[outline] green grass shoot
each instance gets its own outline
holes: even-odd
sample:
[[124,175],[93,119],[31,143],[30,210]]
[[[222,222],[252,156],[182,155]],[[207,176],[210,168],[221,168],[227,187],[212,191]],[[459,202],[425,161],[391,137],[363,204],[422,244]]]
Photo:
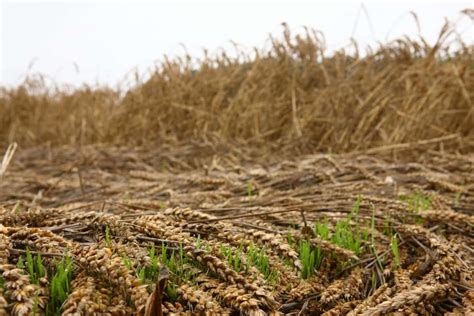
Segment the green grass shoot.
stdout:
[[315,222],[314,229],[315,234],[321,238],[325,240],[329,240],[330,232],[330,230],[328,222],[327,221],[325,222]]
[[341,220],[336,223],[335,230],[331,240],[333,243],[341,247],[351,250],[358,255],[361,253],[361,242],[360,229],[358,225],[356,226],[356,230],[354,233],[351,227],[350,223],[348,219],[344,220]]
[[[373,233],[371,235],[371,242],[370,247],[376,259],[376,262],[380,270],[383,271],[384,267],[383,268],[383,264],[378,254],[375,243],[375,238]],[[372,208],[371,228],[371,232],[373,232],[375,231],[375,208]]]
[[133,263],[131,259],[126,255],[123,255],[122,258],[122,262],[127,269],[132,270],[133,270]]
[[167,296],[172,303],[174,303],[179,300],[180,295],[178,292],[178,287],[177,285],[172,283],[169,283],[166,285],[166,289],[165,289]]
[[401,201],[406,203],[408,207],[409,210],[415,213],[419,213],[421,211],[428,210],[430,206],[431,202],[431,197],[422,193],[422,192],[418,191],[412,194],[399,196]]
[[[358,255],[362,252],[362,239],[367,240],[368,236],[368,230],[367,228],[361,233],[360,225],[357,218],[359,213],[362,199],[360,195],[359,195],[347,217],[336,222],[333,232],[331,236],[331,230],[328,222],[315,222],[314,229],[316,235],[323,239],[331,242],[343,248],[351,250]],[[351,227],[351,221],[355,220],[355,227]]]
[[195,249],[200,250],[201,248],[201,237],[199,234],[198,237],[196,240],[195,245]]
[[71,292],[70,283],[72,279],[72,268],[73,262],[71,257],[66,256],[57,264],[55,272],[51,280],[50,285],[49,293],[50,295],[47,307],[48,315],[60,315],[60,310],[63,304],[66,300]]
[[17,262],[17,265],[16,265],[18,269],[24,269],[25,267],[23,256],[20,256]]
[[239,272],[244,271],[246,267],[244,265],[241,259],[242,257],[243,247],[242,243],[235,251],[231,247],[223,244],[221,244],[219,248],[219,252],[223,255],[227,262],[235,271]]
[[264,276],[266,280],[273,284],[277,282],[279,275],[277,271],[271,269],[269,259],[264,250],[260,248],[254,246],[251,242],[247,250],[247,262],[246,271],[248,272],[251,266],[255,266]]
[[30,277],[30,282],[39,285],[39,280],[45,276],[46,276],[46,270],[43,264],[41,255],[39,254],[33,257],[29,249],[27,247],[26,254],[26,258],[25,267]]
[[247,196],[250,197],[253,195],[253,185],[252,181],[248,181],[247,184]]
[[397,234],[394,234],[391,239],[391,246],[392,252],[394,256],[394,260],[395,268],[397,268],[397,270],[400,266],[400,258],[398,244]]
[[322,255],[320,249],[312,249],[310,242],[306,240],[301,240],[299,250],[300,259],[303,265],[302,276],[303,279],[307,279],[314,275],[314,272],[319,268],[322,261]]

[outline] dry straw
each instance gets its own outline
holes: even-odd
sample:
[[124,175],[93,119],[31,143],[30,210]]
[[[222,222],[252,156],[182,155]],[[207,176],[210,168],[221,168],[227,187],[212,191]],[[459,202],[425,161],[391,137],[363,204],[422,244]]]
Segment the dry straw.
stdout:
[[270,37],[270,47],[249,53],[237,49],[234,55],[225,51],[196,60],[190,56],[166,58],[159,64],[148,80],[125,91],[86,87],[70,91],[58,88],[48,90],[40,80],[28,80],[18,88],[3,88],[0,94],[0,145],[15,141],[25,147],[46,143],[53,145],[103,143],[126,144],[168,144],[198,142],[208,144],[219,140],[223,143],[245,144],[255,151],[276,150],[293,154],[329,150],[343,152],[377,148],[405,149],[415,147],[428,147],[442,143],[447,147],[461,148],[472,144],[474,117],[473,97],[474,75],[472,44],[458,42],[455,30],[446,25],[441,31],[435,44],[431,45],[422,38],[414,39],[405,37],[362,52],[355,42],[351,48],[330,54],[325,49],[326,43],[315,31],[308,29],[302,34],[293,35],[285,25],[282,37]]
[[[398,161],[374,156],[333,155],[331,163],[319,156],[310,156],[266,164],[238,164],[211,170],[202,182],[203,169],[180,170],[179,174],[151,171],[148,177],[135,177],[137,170],[152,170],[160,156],[133,150],[124,152],[117,148],[85,147],[81,151],[65,149],[52,151],[52,160],[40,150],[26,151],[17,157],[15,166],[0,185],[0,242],[0,272],[6,284],[0,306],[7,313],[31,312],[34,307],[36,293],[47,293],[48,284],[28,282],[29,271],[17,262],[28,250],[41,256],[48,271],[64,253],[69,253],[74,263],[70,289],[60,312],[86,314],[102,313],[127,314],[145,310],[156,280],[149,269],[168,266],[170,286],[162,296],[163,312],[190,312],[268,314],[273,312],[329,315],[409,312],[417,314],[435,314],[442,311],[469,311],[473,254],[470,221],[474,210],[472,154],[454,156],[441,152],[431,151],[416,163],[402,164]],[[444,181],[467,189],[457,197],[447,186],[434,188],[428,179],[442,173]],[[357,257],[343,244],[336,244],[335,236],[347,238],[361,236],[361,247]],[[305,257],[301,239],[307,240],[313,253],[320,252],[321,264],[312,266]],[[382,186],[379,180],[392,176],[404,198]],[[79,164],[83,172],[85,196],[71,164]],[[393,264],[395,253],[390,243],[395,233],[398,239],[399,264]],[[430,199],[429,209],[413,208],[413,199]],[[338,224],[352,215],[343,235]],[[32,202],[38,191],[43,189],[49,192]],[[247,190],[250,178],[255,188],[250,196]],[[300,272],[306,268],[312,273],[305,279]],[[269,172],[257,173],[258,166]],[[150,188],[162,188],[150,194]],[[23,291],[18,300],[16,290]]]

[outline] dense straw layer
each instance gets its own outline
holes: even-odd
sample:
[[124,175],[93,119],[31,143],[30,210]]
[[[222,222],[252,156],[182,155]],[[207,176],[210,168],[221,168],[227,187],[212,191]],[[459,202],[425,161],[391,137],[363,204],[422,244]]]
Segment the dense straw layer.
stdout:
[[[207,313],[211,315],[273,315],[279,313],[295,315],[373,315],[377,314],[424,315],[468,315],[472,311],[474,252],[474,154],[452,155],[433,150],[408,163],[371,155],[310,155],[273,163],[241,163],[249,160],[243,153],[238,158],[218,157],[205,168],[183,168],[180,152],[193,153],[192,148],[168,150],[163,153],[84,145],[81,151],[61,148],[27,150],[17,155],[0,182],[0,279],[5,286],[0,288],[0,315],[43,314],[82,314],[143,315],[155,301],[166,312]],[[66,271],[58,264],[59,260],[69,261],[69,276],[60,278]],[[167,286],[161,296],[159,282],[163,276],[167,277]],[[181,158],[178,162],[166,159],[164,154]]]
[[18,142],[21,148],[47,143],[52,145],[105,143],[147,145],[199,142],[204,143],[214,142],[244,144],[252,149],[266,151],[277,148],[290,153],[312,153],[324,150],[343,152],[422,141],[420,146],[434,143],[457,149],[472,147],[474,135],[474,79],[473,46],[456,41],[456,32],[446,26],[441,30],[437,43],[432,47],[423,39],[402,38],[362,53],[354,42],[354,47],[328,55],[322,35],[309,29],[303,35],[293,35],[285,25],[282,38],[270,37],[270,47],[249,52],[223,52],[197,60],[191,57],[164,59],[147,81],[138,83],[127,91],[109,88],[47,89],[41,80],[30,80],[15,88],[3,88],[0,92],[0,145],[6,148],[9,143]]

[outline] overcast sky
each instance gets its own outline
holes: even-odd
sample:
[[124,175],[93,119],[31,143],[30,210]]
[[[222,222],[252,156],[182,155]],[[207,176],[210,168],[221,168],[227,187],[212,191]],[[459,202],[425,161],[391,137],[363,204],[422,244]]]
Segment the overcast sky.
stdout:
[[123,81],[126,76],[137,67],[142,74],[165,54],[172,55],[184,54],[181,42],[191,54],[198,56],[204,47],[212,51],[220,47],[230,47],[230,40],[236,41],[245,47],[264,46],[269,33],[281,34],[281,22],[287,22],[293,30],[298,31],[304,25],[323,31],[330,49],[338,48],[348,44],[351,35],[364,44],[391,39],[402,34],[416,35],[416,25],[409,11],[417,12],[421,25],[422,35],[432,41],[436,38],[445,18],[458,23],[464,39],[473,44],[472,22],[458,13],[463,9],[474,6],[472,1],[449,1],[432,3],[411,1],[364,2],[368,18],[359,1],[334,2],[258,1],[181,2],[83,1],[57,2],[0,0],[1,20],[0,85],[14,85],[20,83],[28,73],[43,73],[57,82],[78,85],[82,83],[115,85]]

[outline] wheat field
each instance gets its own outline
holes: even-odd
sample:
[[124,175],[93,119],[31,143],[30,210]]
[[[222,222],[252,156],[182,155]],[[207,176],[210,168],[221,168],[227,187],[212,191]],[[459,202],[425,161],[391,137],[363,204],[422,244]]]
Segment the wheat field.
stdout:
[[250,51],[222,52],[197,60],[191,56],[165,58],[147,79],[138,78],[131,88],[86,87],[71,89],[48,86],[40,76],[27,79],[21,86],[0,90],[0,247],[0,315],[161,315],[165,314],[252,315],[464,315],[474,314],[474,288],[472,268],[474,263],[474,53],[472,44],[458,41],[455,30],[446,25],[433,46],[422,39],[404,38],[369,49],[354,46],[327,55],[322,35],[308,28],[304,34],[292,34],[285,24],[282,35],[269,38],[270,47]]

